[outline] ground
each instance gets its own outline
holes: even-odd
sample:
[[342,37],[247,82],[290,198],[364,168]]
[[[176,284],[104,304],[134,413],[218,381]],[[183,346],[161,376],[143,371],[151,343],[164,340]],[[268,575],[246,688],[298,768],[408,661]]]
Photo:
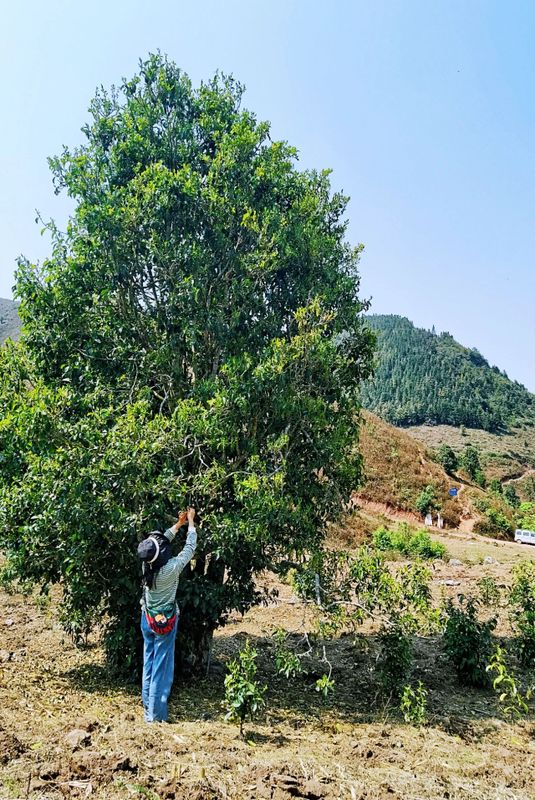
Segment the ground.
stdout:
[[[324,656],[333,665],[336,693],[325,702],[315,690],[315,681],[327,668],[321,647],[308,665],[308,674],[287,680],[274,675],[272,633],[278,627],[285,628],[298,651],[306,650],[303,633],[310,628],[310,609],[296,600],[289,586],[266,574],[261,581],[280,591],[277,602],[234,617],[216,634],[211,674],[199,680],[176,681],[172,697],[170,725],[146,725],[142,717],[139,687],[116,684],[108,675],[98,637],[82,649],[76,649],[57,624],[55,601],[48,605],[34,597],[2,593],[0,621],[0,798],[54,799],[67,797],[118,798],[270,798],[284,800],[292,797],[409,800],[448,798],[452,800],[535,799],[535,724],[532,718],[513,724],[501,720],[494,692],[460,687],[446,663],[436,638],[418,638],[415,678],[422,680],[429,690],[429,723],[420,729],[404,723],[395,708],[379,700],[373,671],[377,646],[374,628],[364,628],[357,642],[349,635],[327,643]],[[437,595],[473,592],[482,575],[493,576],[500,586],[508,582],[512,565],[523,557],[535,558],[535,549],[465,534],[436,534],[448,547],[450,557],[463,563],[433,562],[433,588]],[[247,636],[259,651],[259,676],[268,686],[266,715],[245,726],[245,739],[240,738],[237,727],[225,722],[222,706],[224,663],[242,646]],[[510,635],[505,617],[496,632],[501,638]]]

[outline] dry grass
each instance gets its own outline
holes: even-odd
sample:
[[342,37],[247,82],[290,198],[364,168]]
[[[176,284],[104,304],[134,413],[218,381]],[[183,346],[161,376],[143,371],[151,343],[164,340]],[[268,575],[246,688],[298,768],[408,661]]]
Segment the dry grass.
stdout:
[[[364,412],[360,443],[365,465],[365,482],[355,496],[358,503],[376,503],[375,511],[379,512],[381,507],[389,512],[398,511],[414,515],[416,511],[416,500],[421,491],[429,484],[433,486],[447,527],[470,531],[476,529],[503,537],[510,534],[500,532],[481,509],[483,504],[500,512],[509,522],[512,530],[514,526],[514,515],[510,506],[500,497],[483,490],[469,481],[464,472],[450,477],[433,459],[433,451],[446,442],[460,453],[469,442],[480,449],[486,475],[489,480],[494,477],[513,484],[521,499],[533,499],[525,490],[535,488],[535,470],[530,464],[535,462],[535,428],[500,437],[481,431],[468,431],[464,437],[459,429],[446,426],[423,426],[405,429],[396,428],[368,412]],[[514,452],[505,449],[525,435],[529,446]],[[504,448],[501,454],[483,448],[497,447],[499,443]],[[451,487],[458,488],[458,496],[452,499],[448,493]],[[406,521],[419,522],[421,518],[416,516]]]
[[382,503],[393,508],[415,513],[417,497],[427,485],[433,485],[436,495],[442,506],[442,513],[448,525],[455,527],[459,522],[459,505],[457,501],[452,502],[447,491],[452,487],[461,488],[462,483],[448,476],[441,467],[430,459],[423,444],[416,441],[404,431],[394,427],[369,412],[365,412],[360,439],[360,447],[364,457],[365,473],[365,482],[357,496],[368,501]]
[[515,429],[508,433],[494,434],[482,430],[465,428],[463,432],[460,428],[445,425],[429,426],[424,425],[403,429],[409,434],[430,449],[436,449],[445,443],[450,445],[457,453],[461,453],[469,443],[480,451],[485,469],[489,479],[496,477],[501,480],[517,478],[535,467],[535,427],[527,427]]
[[[437,639],[418,639],[414,678],[423,681],[429,693],[429,724],[421,730],[402,723],[395,707],[379,703],[375,672],[376,628],[367,626],[356,644],[350,635],[326,643],[326,656],[332,664],[337,692],[325,703],[314,689],[314,681],[326,668],[320,647],[307,666],[308,673],[288,681],[274,674],[272,633],[278,626],[287,630],[294,648],[305,649],[301,637],[311,624],[310,610],[297,602],[289,586],[266,574],[266,586],[279,588],[279,598],[272,606],[255,608],[243,617],[237,614],[217,634],[214,648],[215,670],[199,681],[176,681],[171,704],[171,724],[151,727],[143,723],[138,687],[116,684],[107,673],[99,641],[95,638],[87,649],[77,650],[57,627],[55,606],[39,609],[31,597],[1,595],[1,617],[0,797],[48,800],[91,797],[97,800],[187,798],[265,798],[289,800],[293,797],[359,800],[434,800],[441,797],[451,800],[528,800],[534,798],[535,736],[533,721],[511,724],[500,721],[493,692],[466,689],[458,685],[442,656]],[[460,536],[441,537],[462,565],[435,562],[433,569],[433,594],[473,593],[481,575],[490,575],[502,586],[510,580],[510,568],[527,550],[514,545]],[[269,686],[266,716],[246,726],[247,740],[241,740],[235,727],[224,722],[221,704],[224,663],[242,646],[248,636],[259,651],[259,678]],[[75,727],[87,734],[80,746],[72,748],[64,736]],[[506,614],[497,633],[510,635]],[[357,542],[363,534],[360,525],[354,534]],[[492,564],[481,563],[486,555],[492,555]]]

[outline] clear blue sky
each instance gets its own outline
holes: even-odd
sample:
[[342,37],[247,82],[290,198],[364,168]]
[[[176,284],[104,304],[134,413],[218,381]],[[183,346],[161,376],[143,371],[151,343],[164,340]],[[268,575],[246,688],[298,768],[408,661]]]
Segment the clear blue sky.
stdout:
[[487,358],[535,392],[535,221],[535,2],[428,0],[205,0],[198,2],[175,0],[94,0],[90,3],[28,0],[4,5],[0,43],[3,123],[0,130],[0,296],[10,297],[15,257],[21,252],[34,261],[47,255],[48,243],[35,223],[35,209],[62,224],[70,207],[65,199],[54,197],[46,157],[80,141],[88,103],[98,83],[107,86],[136,71],[138,58],[159,48],[175,60],[197,82],[220,68],[247,84],[246,103],[260,118],[272,120],[274,136],[287,139],[299,149],[302,166],[332,167],[334,185],[349,193],[350,238],[366,245],[361,264],[363,294],[372,296],[374,312],[403,314],[421,326],[447,330],[465,345],[478,347]]

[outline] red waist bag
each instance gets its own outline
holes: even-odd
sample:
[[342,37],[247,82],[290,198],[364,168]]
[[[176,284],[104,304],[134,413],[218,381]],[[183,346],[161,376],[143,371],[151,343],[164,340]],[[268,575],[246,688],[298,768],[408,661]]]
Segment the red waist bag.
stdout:
[[157,620],[146,611],[145,612],[146,620],[151,630],[157,634],[162,635],[166,634],[172,631],[178,615],[175,613],[169,618],[165,617],[165,615],[157,615],[165,618],[162,620]]

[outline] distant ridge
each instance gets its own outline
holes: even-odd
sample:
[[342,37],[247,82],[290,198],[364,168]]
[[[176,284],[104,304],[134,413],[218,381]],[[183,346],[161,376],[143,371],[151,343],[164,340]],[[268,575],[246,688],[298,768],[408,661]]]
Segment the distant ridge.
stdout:
[[0,298],[0,345],[8,338],[16,340],[20,334],[21,322],[18,313],[18,303],[12,300]]
[[362,398],[364,407],[391,423],[402,427],[426,424],[464,426],[494,432],[503,432],[519,426],[535,426],[535,396],[519,383],[511,380],[495,366],[491,366],[478,350],[464,347],[453,339],[449,332],[440,334],[415,327],[407,318],[393,315],[371,315],[366,318],[369,325],[377,334],[378,364],[374,377],[363,387]]

